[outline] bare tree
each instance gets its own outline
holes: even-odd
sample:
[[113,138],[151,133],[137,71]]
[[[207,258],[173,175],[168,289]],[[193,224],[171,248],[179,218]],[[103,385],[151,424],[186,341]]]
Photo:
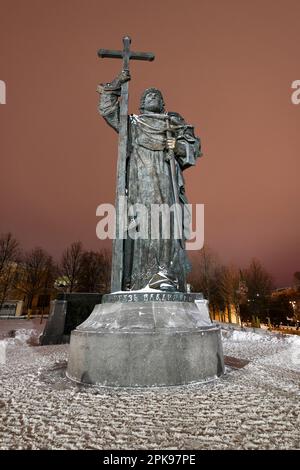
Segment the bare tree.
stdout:
[[0,237],[0,277],[4,268],[11,262],[15,262],[18,258],[20,253],[19,250],[19,245],[18,241],[14,238],[13,237],[11,233],[9,232],[10,233],[2,234]]
[[217,256],[211,249],[206,246],[204,246],[200,251],[197,257],[194,257],[193,264],[193,270],[190,277],[191,284],[194,291],[203,292],[204,296],[209,300],[211,300],[211,297],[215,288],[215,282],[216,272],[219,266],[219,262]]
[[256,315],[261,314],[266,317],[268,310],[270,297],[273,286],[273,281],[272,277],[257,259],[252,259],[248,268],[242,271],[242,275],[248,290],[248,295],[247,293],[249,307],[248,309],[251,314]]
[[60,273],[63,278],[65,278],[66,282],[67,292],[73,292],[79,289],[79,280],[81,272],[82,266],[83,247],[81,242],[77,241],[77,242],[72,243],[70,247],[66,249],[63,253],[61,262],[60,267]]
[[240,275],[239,270],[232,266],[229,267],[223,266],[219,269],[218,276],[218,286],[217,286],[222,302],[224,309],[227,308],[228,314],[228,320],[231,324],[232,320],[232,306],[234,306],[237,313],[239,312],[239,302],[240,294],[239,296]]
[[300,272],[298,271],[294,273],[293,277],[294,285],[296,290],[300,291]]
[[0,236],[0,310],[2,307],[3,303],[12,290],[13,284],[14,279],[16,274],[17,263],[20,257],[20,252],[19,245],[18,241],[14,238],[10,232]]
[[82,291],[87,292],[108,292],[110,283],[110,259],[108,251],[93,252],[95,251],[85,251],[82,256],[81,261],[81,267],[79,277],[79,284]]
[[86,292],[100,292],[100,287],[102,268],[102,259],[101,254],[93,251],[85,251],[81,258],[81,268],[79,276],[79,283],[81,291]]
[[0,279],[0,311],[1,309],[3,304],[9,297],[13,293],[15,282],[17,275],[18,264],[15,262],[10,262],[2,269],[2,273]]
[[269,296],[273,287],[273,283],[272,276],[268,272],[257,259],[252,259],[248,268],[243,271],[243,276],[245,280],[246,284],[248,288],[248,297],[253,298],[259,296]]
[[216,312],[223,309],[223,301],[220,295],[218,287],[220,266],[218,257],[206,244],[195,257],[194,255],[193,264],[193,269],[189,279],[193,292],[202,292],[205,298],[209,300],[210,309],[214,318],[215,318]]
[[27,308],[31,308],[33,299],[36,295],[45,293],[45,289],[50,289],[52,288],[55,275],[55,268],[51,256],[41,248],[36,248],[24,254],[22,262],[18,270],[18,277],[16,281],[16,287],[26,298]]

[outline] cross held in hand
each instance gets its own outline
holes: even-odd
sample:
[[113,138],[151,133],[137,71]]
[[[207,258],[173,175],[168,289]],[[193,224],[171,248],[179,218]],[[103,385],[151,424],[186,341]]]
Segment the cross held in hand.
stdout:
[[134,52],[130,50],[131,39],[128,35],[123,38],[123,51],[119,50],[99,49],[98,56],[102,58],[119,58],[123,59],[123,70],[129,71],[129,60],[142,60],[153,61],[155,57],[154,53],[148,52]]
[[[111,292],[123,290],[123,259],[124,243],[123,234],[127,215],[124,211],[120,209],[120,201],[124,200],[126,196],[126,162],[127,154],[128,132],[128,81],[121,83],[120,108],[119,139],[118,154],[116,192],[116,236],[113,241],[112,260]],[[154,53],[146,52],[134,52],[130,50],[131,39],[128,35],[123,38],[123,50],[116,50],[100,49],[97,55],[101,58],[112,58],[123,59],[123,71],[129,72],[129,61],[133,59],[140,60],[153,61],[155,57]]]

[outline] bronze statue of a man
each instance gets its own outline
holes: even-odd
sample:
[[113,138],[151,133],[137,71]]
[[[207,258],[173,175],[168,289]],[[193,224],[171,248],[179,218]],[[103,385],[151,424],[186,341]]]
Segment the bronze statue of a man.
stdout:
[[[154,88],[148,88],[142,95],[140,105],[140,115],[128,115],[128,144],[126,168],[126,194],[128,202],[128,207],[135,208],[142,204],[147,210],[148,226],[147,237],[132,236],[133,232],[138,232],[141,221],[139,211],[135,209],[128,212],[128,235],[124,242],[123,271],[122,290],[139,290],[147,287],[167,291],[178,290],[182,292],[186,291],[186,275],[191,267],[185,252],[185,229],[179,239],[174,236],[174,229],[170,233],[170,237],[164,238],[160,227],[160,236],[155,238],[151,237],[151,209],[153,205],[172,207],[176,202],[183,207],[187,202],[184,185],[183,171],[193,165],[201,154],[200,139],[195,136],[193,127],[186,124],[185,120],[177,113],[170,112],[166,113],[163,97],[160,91]],[[115,80],[104,85],[99,85],[98,90],[100,97],[98,110],[108,124],[118,132],[120,120],[119,100],[122,83],[131,79],[128,71],[123,71]],[[173,163],[173,174],[171,170],[170,152],[174,154]]]

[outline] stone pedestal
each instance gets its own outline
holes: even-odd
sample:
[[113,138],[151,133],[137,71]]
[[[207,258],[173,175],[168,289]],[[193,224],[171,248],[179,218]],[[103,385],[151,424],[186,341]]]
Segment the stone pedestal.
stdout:
[[64,331],[65,322],[67,307],[67,302],[64,300],[53,300],[51,302],[49,316],[46,325],[45,329],[40,339],[40,344],[44,346],[44,345],[61,344]]
[[144,293],[138,292],[110,294],[103,297],[103,303],[96,306],[88,319],[74,330],[71,335],[70,352],[67,375],[71,379],[79,382],[107,386],[137,387],[181,385],[205,380],[222,375],[224,371],[223,352],[219,327],[213,325],[209,317],[207,301],[199,294],[169,293]]
[[101,302],[103,295],[98,293],[71,293],[59,293],[57,299],[51,302],[50,313],[43,334],[40,339],[40,345],[60,344],[70,341],[70,337],[71,331],[87,319],[92,312],[95,306]]

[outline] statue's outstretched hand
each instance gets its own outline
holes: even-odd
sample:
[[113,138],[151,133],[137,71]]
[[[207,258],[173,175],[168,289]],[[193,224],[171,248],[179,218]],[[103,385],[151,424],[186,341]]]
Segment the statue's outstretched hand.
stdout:
[[118,77],[117,76],[117,80],[119,80],[120,84],[124,83],[130,80],[131,80],[131,78],[129,70],[122,70]]
[[112,81],[108,83],[98,85],[97,90],[98,93],[102,93],[104,91],[114,91],[119,92],[122,84],[130,80],[131,79],[130,72],[127,70],[122,70],[118,76]]

